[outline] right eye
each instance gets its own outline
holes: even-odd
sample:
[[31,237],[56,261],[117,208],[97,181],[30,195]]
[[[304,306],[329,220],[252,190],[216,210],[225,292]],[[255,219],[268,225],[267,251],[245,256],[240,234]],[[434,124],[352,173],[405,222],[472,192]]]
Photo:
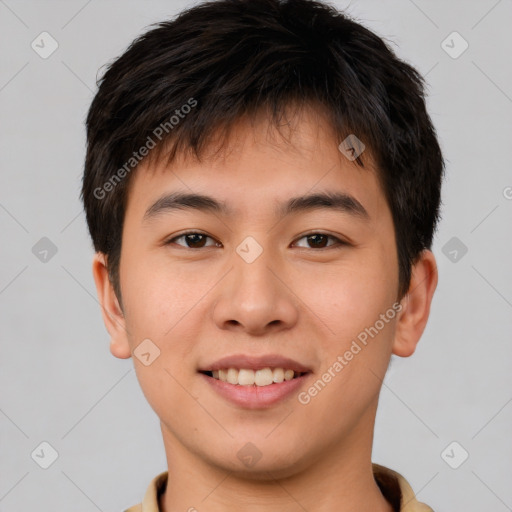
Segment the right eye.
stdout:
[[[191,232],[184,233],[165,242],[165,245],[169,245],[175,243],[186,248],[191,249],[199,249],[204,247],[217,246],[222,245],[211,237],[202,233],[190,231]],[[209,245],[205,245],[206,239],[209,239],[215,243]],[[178,243],[179,240],[183,241],[185,243]]]

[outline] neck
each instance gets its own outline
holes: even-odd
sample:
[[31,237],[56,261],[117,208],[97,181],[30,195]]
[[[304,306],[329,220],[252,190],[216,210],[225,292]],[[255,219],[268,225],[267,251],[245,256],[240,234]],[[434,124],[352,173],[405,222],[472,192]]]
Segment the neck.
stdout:
[[283,468],[282,463],[272,468],[263,468],[259,471],[252,470],[243,472],[207,461],[188,450],[162,425],[162,430],[168,461],[168,481],[166,489],[160,498],[160,512],[168,512],[206,510],[210,512],[229,512],[243,510],[249,512],[269,512],[277,509],[283,512],[301,512],[305,510],[312,512],[347,512],[355,510],[378,512],[393,512],[391,505],[386,501],[374,479],[371,460],[371,446],[373,437],[373,421],[365,423],[372,425],[366,432],[360,426],[338,446],[328,446],[320,453],[316,453],[314,460],[307,457],[294,461],[289,467]]

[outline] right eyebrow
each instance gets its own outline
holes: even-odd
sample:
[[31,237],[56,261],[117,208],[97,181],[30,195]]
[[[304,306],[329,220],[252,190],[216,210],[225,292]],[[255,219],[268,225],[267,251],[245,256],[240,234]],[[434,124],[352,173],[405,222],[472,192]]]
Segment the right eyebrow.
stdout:
[[211,197],[203,195],[190,193],[174,192],[161,197],[150,206],[144,214],[143,221],[148,221],[158,216],[163,213],[175,210],[193,209],[201,211],[224,214],[228,214],[233,211],[226,204]]

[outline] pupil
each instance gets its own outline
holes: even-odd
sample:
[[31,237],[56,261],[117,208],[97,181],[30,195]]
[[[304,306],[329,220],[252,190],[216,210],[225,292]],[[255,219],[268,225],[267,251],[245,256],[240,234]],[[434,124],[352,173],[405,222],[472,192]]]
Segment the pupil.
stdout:
[[203,235],[199,234],[189,234],[188,236],[187,234],[188,240],[188,246],[199,247],[197,246],[202,247],[204,243],[204,237]]
[[325,247],[325,243],[318,243],[319,241],[319,239],[321,239],[325,242],[327,238],[326,236],[321,234],[316,234],[318,235],[310,235],[308,238],[310,243],[311,243],[316,247]]

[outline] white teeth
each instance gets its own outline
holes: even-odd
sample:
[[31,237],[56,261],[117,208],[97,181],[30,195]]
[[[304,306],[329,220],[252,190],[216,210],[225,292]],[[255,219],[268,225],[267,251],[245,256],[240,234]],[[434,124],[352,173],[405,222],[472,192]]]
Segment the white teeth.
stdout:
[[269,368],[265,368],[263,369],[257,370],[254,374],[254,383],[258,386],[265,386],[269,385],[273,383],[273,373],[271,369]]
[[227,372],[227,382],[231,384],[237,384],[238,382],[238,373],[236,369],[232,368],[229,368]]
[[273,371],[273,381],[276,383],[280,383],[284,381],[284,370],[281,368],[275,368]]
[[260,386],[267,386],[275,383],[279,383],[293,379],[295,375],[294,371],[290,369],[276,368],[272,369],[269,367],[255,371],[251,369],[240,369],[240,370],[233,368],[216,370],[212,371],[212,377],[219,380],[235,385],[240,385],[249,386],[253,385]]
[[284,374],[284,378],[285,380],[289,380],[293,379],[294,375],[294,371],[292,370],[285,370]]
[[233,384],[248,385],[253,385],[255,382],[255,375],[253,370],[249,369],[242,369],[238,371],[235,369],[231,369],[235,372],[238,373],[237,379],[234,380],[236,381],[231,383]]

